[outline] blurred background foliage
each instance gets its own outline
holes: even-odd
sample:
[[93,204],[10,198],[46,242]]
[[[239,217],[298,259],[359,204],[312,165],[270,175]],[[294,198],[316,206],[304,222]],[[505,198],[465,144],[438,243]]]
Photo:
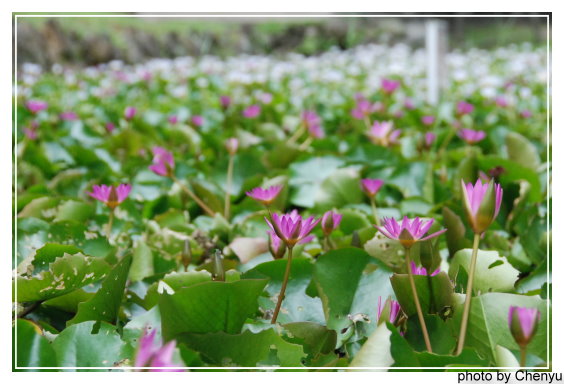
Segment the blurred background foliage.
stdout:
[[[195,18],[165,17],[126,17],[131,14],[113,14],[109,17],[27,17],[21,13],[14,27],[17,31],[18,64],[29,62],[50,66],[55,63],[80,66],[97,64],[117,60],[133,63],[154,58],[171,58],[185,56],[213,55],[224,57],[236,54],[275,54],[291,52],[308,55],[319,54],[333,47],[348,49],[358,45],[374,43],[391,45],[402,42],[416,48],[424,45],[424,17],[359,17],[341,18],[319,17],[283,17],[269,16],[249,18],[239,17],[226,18],[216,17]],[[547,30],[546,17],[521,18],[501,17],[442,17],[448,26],[450,50],[477,48],[487,49],[526,42],[540,47],[546,43]]]

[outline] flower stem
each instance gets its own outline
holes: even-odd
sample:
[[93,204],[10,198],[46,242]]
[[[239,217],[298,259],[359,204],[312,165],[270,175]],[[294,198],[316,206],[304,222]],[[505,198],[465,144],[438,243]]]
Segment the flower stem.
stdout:
[[412,272],[410,267],[411,263],[410,254],[410,248],[406,248],[406,258],[408,274],[410,284],[417,312],[423,335],[426,347],[428,352],[432,353],[432,349],[429,337],[424,318],[417,292]]
[[466,333],[467,329],[470,307],[472,294],[473,282],[477,258],[478,249],[480,238],[480,234],[475,233],[474,236],[473,249],[467,286],[466,291],[466,296],[462,318],[461,326],[460,330],[459,339],[456,355],[459,355],[462,351],[464,347]]
[[114,215],[114,209],[110,209],[110,212],[106,230],[106,235],[108,242],[110,241],[110,237],[113,223]]
[[286,268],[282,285],[280,292],[278,296],[278,300],[272,317],[271,324],[275,324],[280,310],[281,305],[285,295],[285,292],[291,268],[292,254],[293,248],[288,246],[288,258]]
[[229,160],[227,174],[226,188],[225,197],[224,212],[224,216],[227,221],[229,221],[230,211],[231,192],[232,186],[233,169],[234,163],[234,157],[232,154],[229,158]]
[[525,367],[526,365],[526,346],[520,348],[520,365],[521,367]]
[[310,146],[313,141],[313,137],[310,136],[299,146],[299,150],[303,151],[304,150],[305,150]]
[[186,186],[183,184],[173,175],[172,177],[173,181],[179,185],[185,193],[186,193],[204,210],[208,215],[213,216],[215,215],[214,211],[212,210]]
[[300,122],[300,124],[292,136],[288,139],[288,143],[291,144],[295,143],[300,136],[304,133],[305,129],[305,128],[304,124],[301,124]]
[[375,222],[375,223],[378,227],[380,224],[379,219],[377,214],[377,210],[375,202],[375,197],[373,197],[370,199],[371,203],[372,212]]

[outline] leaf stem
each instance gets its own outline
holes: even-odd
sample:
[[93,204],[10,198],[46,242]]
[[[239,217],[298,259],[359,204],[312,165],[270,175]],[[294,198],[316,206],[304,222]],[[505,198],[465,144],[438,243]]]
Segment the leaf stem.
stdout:
[[373,197],[370,199],[371,203],[372,212],[375,222],[375,223],[378,227],[380,224],[377,212],[377,210],[375,202],[375,197]]
[[229,221],[230,213],[231,192],[232,186],[233,171],[234,163],[234,156],[230,154],[227,172],[227,176],[225,196],[224,212],[224,216],[227,221]]
[[474,274],[477,260],[477,256],[480,238],[480,234],[476,233],[474,235],[472,258],[471,259],[470,270],[468,276],[468,281],[466,291],[466,296],[462,318],[458,345],[456,355],[459,355],[462,351],[464,347],[465,339],[468,323],[472,293]]
[[171,177],[173,181],[179,185],[183,191],[191,197],[207,214],[213,217],[215,215],[214,211],[210,208],[193,192],[186,186],[179,181],[176,177],[177,176],[172,175]]
[[275,324],[277,319],[280,308],[285,295],[285,292],[289,278],[289,273],[290,275],[292,257],[293,247],[288,247],[288,259],[286,267],[283,281],[282,286],[280,292],[278,296],[278,300],[272,317],[271,324]]
[[410,284],[416,308],[424,339],[426,347],[428,352],[432,353],[432,349],[429,337],[424,318],[417,292],[410,265],[411,265],[410,248],[405,248],[406,252],[406,258],[408,274]]

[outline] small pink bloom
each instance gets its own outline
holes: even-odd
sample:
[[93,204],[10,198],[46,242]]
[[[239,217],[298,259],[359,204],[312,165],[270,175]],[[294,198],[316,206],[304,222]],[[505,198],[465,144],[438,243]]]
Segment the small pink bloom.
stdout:
[[137,112],[137,110],[136,108],[132,106],[129,106],[125,108],[124,115],[125,119],[129,121],[130,120],[132,120],[135,116]]
[[146,367],[152,367],[165,368],[163,369],[153,369],[150,371],[184,371],[181,369],[167,369],[167,367],[173,368],[177,368],[179,367],[172,362],[173,353],[176,347],[176,341],[174,340],[160,347],[156,347],[154,341],[156,333],[156,329],[151,332],[152,333],[147,334],[147,330],[145,329],[139,341],[139,345],[135,359],[135,367],[141,368]]
[[323,216],[321,221],[321,225],[323,232],[328,237],[332,232],[334,230],[338,227],[342,219],[342,215],[335,212],[335,211],[331,210],[326,212]]
[[131,184],[120,184],[117,188],[113,186],[101,185],[93,185],[93,192],[88,193],[90,196],[106,204],[109,208],[113,209],[124,201],[128,196],[131,190]]
[[524,118],[528,118],[532,117],[532,112],[530,110],[526,109],[520,112],[520,116]]
[[267,223],[280,239],[286,243],[287,247],[291,248],[297,243],[310,241],[310,238],[309,234],[318,223],[321,220],[310,217],[307,219],[303,219],[295,210],[288,214],[278,215],[277,213],[273,213],[271,218],[272,222],[267,218],[265,217]]
[[381,87],[383,91],[387,94],[391,94],[397,89],[400,87],[400,83],[401,82],[386,78],[381,79]]
[[427,126],[428,126],[432,125],[435,121],[435,117],[430,115],[426,115],[421,118],[422,123]]
[[373,125],[370,130],[368,134],[371,138],[379,140],[384,140],[389,136],[393,129],[393,122],[389,121],[384,121],[382,122],[378,121],[374,121]]
[[459,137],[463,139],[467,144],[473,144],[477,143],[482,140],[486,137],[486,133],[483,131],[478,131],[470,129],[464,128],[458,132]]
[[69,111],[67,111],[60,114],[60,118],[65,121],[74,121],[78,120],[78,116],[75,112]]
[[153,164],[149,168],[150,170],[159,175],[164,176],[171,176],[175,166],[174,159],[172,153],[161,147],[155,146],[152,150],[154,156],[153,159]]
[[384,182],[383,180],[377,179],[362,179],[361,181],[361,185],[364,192],[371,198],[375,196],[382,186]]
[[[417,275],[421,275],[426,276],[428,275],[427,271],[425,267],[417,267],[417,265],[412,260],[410,265],[412,274]],[[431,276],[435,276],[440,272],[440,268],[437,268],[434,272],[429,275]]]
[[38,137],[37,130],[36,128],[32,126],[33,127],[27,127],[23,129],[25,135],[28,139],[32,140],[36,140]]
[[105,127],[108,133],[112,133],[115,129],[115,125],[111,122],[107,122],[105,125]]
[[229,96],[225,95],[221,95],[220,98],[220,103],[223,109],[228,109],[231,104],[231,99]]
[[243,112],[243,116],[246,118],[254,118],[258,116],[261,112],[261,107],[258,105],[249,105]]
[[228,140],[227,138],[225,145],[228,152],[231,156],[235,155],[238,149],[239,142],[237,138],[229,138]]
[[[394,300],[390,299],[390,305],[389,322],[393,324],[395,323],[401,311],[401,308],[398,302]],[[382,298],[383,297],[379,296],[378,301],[378,309],[377,314],[378,318],[378,322],[380,322],[381,315],[385,305],[386,304],[382,305]]]
[[405,248],[410,248],[416,241],[424,241],[438,236],[446,231],[446,229],[441,230],[425,237],[423,237],[431,227],[435,219],[431,219],[424,221],[417,217],[411,220],[405,215],[399,224],[394,218],[384,218],[384,223],[383,227],[375,226],[384,236],[394,240],[398,240]]
[[29,100],[26,102],[26,106],[29,111],[35,114],[36,114],[48,108],[48,104],[46,102],[39,100]]
[[460,101],[457,103],[456,110],[458,115],[463,115],[470,114],[472,113],[474,109],[474,105],[465,101]]
[[426,133],[425,134],[425,146],[428,148],[430,148],[433,143],[436,139],[436,135],[432,132],[428,132]]
[[269,93],[261,93],[258,97],[262,104],[269,104],[271,103],[273,99],[273,95]]
[[499,96],[495,98],[495,103],[498,107],[503,108],[507,107],[509,105],[507,99],[503,96]]
[[193,124],[198,127],[201,127],[204,123],[204,118],[200,115],[193,115],[191,119],[192,124]]
[[179,120],[177,115],[170,115],[168,118],[168,122],[173,125],[177,124]]
[[413,110],[415,107],[414,103],[413,103],[412,99],[408,98],[404,100],[404,107],[409,110]]
[[383,108],[383,104],[379,102],[372,104],[369,100],[365,99],[362,95],[357,95],[356,100],[356,104],[355,108],[351,111],[351,115],[356,119],[361,120],[375,112],[381,111]]
[[283,187],[282,185],[275,185],[265,189],[259,187],[255,188],[250,191],[246,192],[246,195],[261,203],[265,205],[270,205],[279,194]]

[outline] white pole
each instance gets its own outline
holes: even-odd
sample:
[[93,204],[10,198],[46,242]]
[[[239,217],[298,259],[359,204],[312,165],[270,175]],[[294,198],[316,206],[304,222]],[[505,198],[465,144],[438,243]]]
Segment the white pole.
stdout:
[[438,103],[440,95],[440,88],[444,85],[445,65],[446,43],[445,24],[439,20],[433,19],[426,20],[426,49],[427,71],[427,100],[431,105],[435,105]]

